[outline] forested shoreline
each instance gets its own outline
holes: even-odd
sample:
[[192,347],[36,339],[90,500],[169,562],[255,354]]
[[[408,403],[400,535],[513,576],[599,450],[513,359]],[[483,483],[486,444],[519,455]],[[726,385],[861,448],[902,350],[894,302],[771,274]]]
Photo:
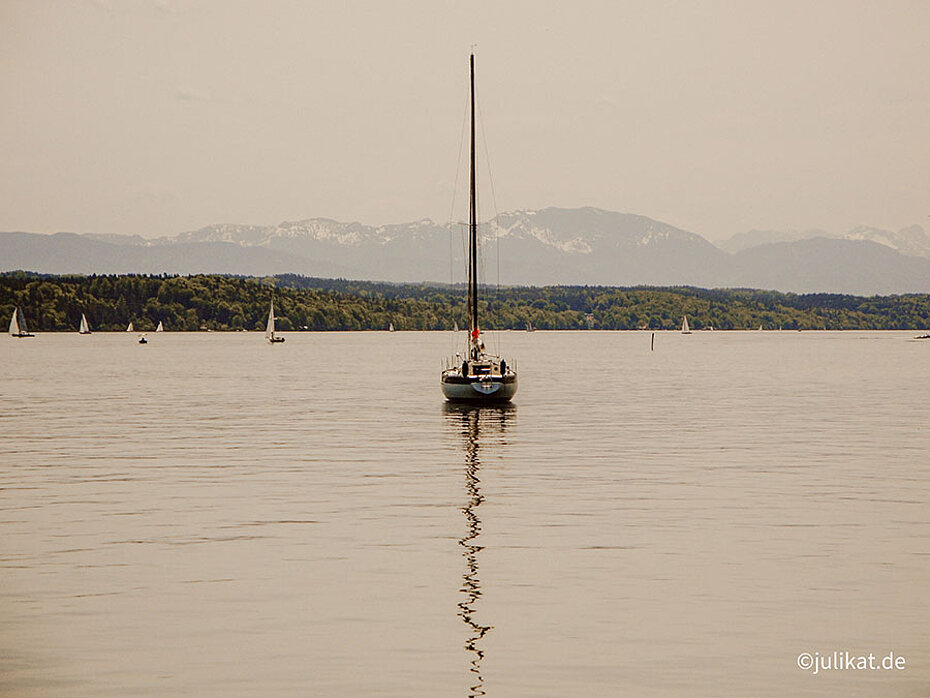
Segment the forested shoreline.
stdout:
[[[84,312],[94,331],[121,331],[131,322],[138,331],[152,331],[160,320],[169,331],[226,331],[263,329],[273,292],[279,331],[384,330],[391,324],[398,330],[442,330],[467,324],[463,288],[424,284],[396,284],[311,278],[288,275],[262,278],[213,275],[175,276],[118,275],[58,276],[15,272],[0,274],[0,313],[7,322],[16,305],[22,308],[32,331],[75,331]],[[483,329],[525,329],[528,322],[538,329],[676,329],[686,314],[692,329],[848,329],[930,329],[930,294],[861,297],[835,294],[796,294],[743,289],[703,289],[688,287],[638,287],[550,286],[546,287],[510,287],[482,289],[480,311]]]

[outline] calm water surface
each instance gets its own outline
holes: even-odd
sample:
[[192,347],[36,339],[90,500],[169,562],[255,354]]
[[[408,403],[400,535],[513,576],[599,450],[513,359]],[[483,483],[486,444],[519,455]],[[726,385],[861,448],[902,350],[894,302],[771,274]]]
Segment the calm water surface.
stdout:
[[[22,696],[922,696],[930,695],[930,342],[909,341],[912,333],[741,332],[657,333],[653,352],[648,332],[502,333],[502,349],[517,361],[522,386],[511,408],[474,410],[448,408],[438,388],[440,359],[452,350],[450,333],[290,333],[284,346],[271,347],[256,333],[151,334],[145,347],[125,333],[0,338],[0,694]],[[796,664],[800,652],[904,655],[904,671],[804,672]]]

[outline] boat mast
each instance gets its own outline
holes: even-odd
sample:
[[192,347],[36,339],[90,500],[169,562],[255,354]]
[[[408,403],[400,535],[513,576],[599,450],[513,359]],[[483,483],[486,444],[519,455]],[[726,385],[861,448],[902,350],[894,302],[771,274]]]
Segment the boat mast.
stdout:
[[474,57],[471,53],[470,60],[471,129],[470,136],[470,196],[469,219],[469,260],[468,276],[469,286],[468,291],[470,334],[472,346],[476,345],[479,331],[478,319],[477,276],[477,207],[476,202],[475,105]]

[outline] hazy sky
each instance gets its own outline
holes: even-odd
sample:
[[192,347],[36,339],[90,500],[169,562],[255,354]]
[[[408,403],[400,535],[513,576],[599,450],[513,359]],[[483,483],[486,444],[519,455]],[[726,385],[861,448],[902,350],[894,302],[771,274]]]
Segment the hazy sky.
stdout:
[[821,228],[837,233],[859,223],[891,228],[930,220],[930,1],[847,0],[527,2],[372,2],[182,0],[0,0],[0,230],[172,234],[220,222],[263,224],[319,216],[372,223],[449,219],[464,114],[469,46],[476,44],[479,95],[498,209],[594,206],[649,216],[715,239],[753,228]]

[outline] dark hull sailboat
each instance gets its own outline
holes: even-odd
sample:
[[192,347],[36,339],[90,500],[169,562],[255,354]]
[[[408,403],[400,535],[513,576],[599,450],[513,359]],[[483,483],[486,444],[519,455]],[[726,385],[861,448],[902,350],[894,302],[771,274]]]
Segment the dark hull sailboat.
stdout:
[[517,389],[517,373],[502,357],[485,352],[485,345],[481,337],[478,314],[478,254],[476,188],[474,55],[470,56],[471,129],[470,134],[470,187],[467,272],[468,278],[468,314],[469,324],[464,353],[458,353],[441,375],[441,386],[444,396],[451,401],[482,404],[506,402],[512,399]]

